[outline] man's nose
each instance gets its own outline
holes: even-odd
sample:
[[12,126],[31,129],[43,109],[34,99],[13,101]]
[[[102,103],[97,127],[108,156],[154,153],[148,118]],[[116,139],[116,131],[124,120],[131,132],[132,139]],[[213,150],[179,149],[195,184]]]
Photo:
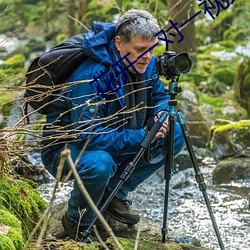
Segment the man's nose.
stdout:
[[149,50],[148,52],[143,55],[142,58],[146,59],[150,59],[151,58],[151,54]]

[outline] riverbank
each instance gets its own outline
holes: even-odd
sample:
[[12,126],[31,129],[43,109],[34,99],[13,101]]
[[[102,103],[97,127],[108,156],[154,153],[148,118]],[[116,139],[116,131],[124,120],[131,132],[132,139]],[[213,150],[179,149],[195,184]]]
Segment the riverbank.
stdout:
[[[227,250],[245,250],[249,249],[250,243],[249,233],[250,227],[249,223],[250,217],[249,203],[247,194],[250,190],[250,180],[233,182],[221,185],[212,185],[212,172],[215,166],[215,161],[211,158],[203,158],[201,170],[203,172],[206,184],[208,188],[207,191],[224,244]],[[194,172],[192,168],[188,168],[173,175],[170,185],[169,216],[168,226],[171,232],[183,239],[183,237],[195,237],[201,241],[202,246],[216,250],[220,250],[203,197],[197,186],[194,176]],[[159,172],[150,178],[134,192],[129,195],[133,203],[133,208],[138,210],[141,216],[151,221],[158,229],[159,235],[162,224],[162,220],[164,204],[164,198],[165,182],[162,178]],[[64,184],[58,192],[55,202],[59,203],[68,200],[72,186],[72,182]],[[50,198],[50,194],[54,182],[41,185],[39,189],[42,196],[48,201]]]

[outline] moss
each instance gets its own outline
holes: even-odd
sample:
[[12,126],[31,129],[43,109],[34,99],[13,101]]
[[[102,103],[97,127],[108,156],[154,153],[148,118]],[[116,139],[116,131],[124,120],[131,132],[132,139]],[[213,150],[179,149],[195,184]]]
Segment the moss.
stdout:
[[215,107],[221,107],[224,102],[224,101],[223,97],[219,96],[218,97],[214,97],[207,95],[201,95],[199,98],[200,103],[204,103],[209,104]]
[[15,228],[11,228],[7,236],[11,239],[16,249],[21,249],[24,244],[24,240],[22,235],[22,231],[20,230],[21,231],[16,231],[16,229]]
[[238,121],[240,122],[230,123],[225,125],[219,126],[215,126],[215,128],[214,133],[218,133],[223,132],[234,129],[240,130],[242,129],[249,128],[250,126],[250,121]]
[[6,225],[17,229],[20,230],[21,230],[21,224],[20,222],[16,217],[6,210],[2,209],[0,209],[0,221]]
[[9,212],[5,210],[1,209],[0,212],[0,222],[2,225],[10,227],[8,230],[8,233],[5,235],[1,235],[0,233],[0,249],[21,249],[23,245],[24,242],[22,234],[21,224],[19,220],[14,215]]
[[[213,121],[220,118],[223,119],[227,119],[233,121],[237,121],[242,120],[250,118],[249,117],[246,110],[242,107],[240,105],[237,101],[232,91],[226,91],[226,92],[220,95],[209,95],[206,93],[199,93],[199,97],[198,95],[200,105],[205,104],[211,105],[213,108],[211,113],[207,114],[207,118]],[[236,110],[234,112],[230,111],[226,112],[227,109],[225,109],[227,106],[232,107],[232,110]]]
[[165,52],[166,48],[166,47],[167,46],[163,45],[160,44],[156,46],[154,50],[154,55],[157,57]]
[[[138,249],[141,250],[153,250],[151,249],[158,250],[197,250],[201,249],[205,250],[205,248],[199,247],[197,247],[193,245],[178,243],[171,242],[163,243],[161,241],[149,240],[139,240]],[[133,239],[129,239],[119,238],[118,239],[124,250],[133,250],[134,248],[135,242]],[[110,237],[107,241],[109,243],[113,245],[113,241]]]
[[25,56],[22,54],[17,54],[13,56],[4,61],[1,65],[0,82],[1,85],[5,85],[6,84],[9,86],[18,86],[22,84],[25,80],[25,71],[26,73],[25,66]]
[[16,250],[16,249],[12,240],[6,235],[1,235],[0,233],[0,249],[5,250]]
[[231,40],[221,40],[223,41],[219,41],[218,44],[224,49],[229,52],[230,52],[234,51],[237,46],[237,43],[235,41]]
[[2,67],[3,71],[5,69],[9,69],[11,67],[20,68],[24,67],[25,62],[25,58],[23,54],[17,54],[13,56],[4,61],[3,65],[2,63]]
[[35,223],[39,220],[40,216],[40,211],[45,209],[46,205],[45,201],[41,198],[36,190],[30,185],[26,182],[21,180],[15,180],[8,176],[4,176],[0,180],[0,204],[13,213],[22,223],[22,228],[25,239],[34,227]]
[[250,90],[250,59],[248,58],[246,58],[240,65],[238,68],[237,72],[237,76],[236,76],[234,85],[235,91],[235,95],[240,105],[246,109],[249,115],[250,115],[250,104],[249,100]]
[[[25,60],[26,60],[24,55],[22,54],[16,54],[6,60],[1,64],[2,71],[1,76],[5,76],[3,77],[10,76],[15,76],[21,73],[24,73],[25,71],[24,67],[25,65]],[[16,78],[15,81],[17,81]],[[13,83],[13,80],[12,81]],[[19,81],[18,82],[19,84]]]
[[56,36],[55,40],[55,44],[58,45],[61,43],[62,43],[67,39],[68,39],[67,35],[65,34],[60,34]]
[[229,86],[232,86],[234,82],[235,74],[234,70],[229,68],[230,67],[220,67],[222,68],[215,69],[214,73],[213,74],[213,78]]
[[15,99],[16,95],[16,91],[14,94],[14,91],[0,91],[0,109],[3,110],[3,105],[6,105],[11,106],[10,103],[6,104],[6,103],[11,101]]

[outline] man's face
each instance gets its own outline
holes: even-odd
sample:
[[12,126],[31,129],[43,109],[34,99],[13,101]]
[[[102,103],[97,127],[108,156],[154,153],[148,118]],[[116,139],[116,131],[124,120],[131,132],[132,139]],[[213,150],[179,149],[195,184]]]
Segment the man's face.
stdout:
[[[143,39],[140,35],[136,35],[130,42],[126,43],[123,42],[121,37],[117,36],[115,38],[115,45],[117,49],[120,53],[121,58],[130,52],[129,56],[127,56],[128,59],[131,63],[137,60],[133,65],[137,71],[141,74],[145,72],[153,54],[153,49],[152,49],[146,53],[141,57],[140,58],[141,55],[151,47],[156,44],[157,40],[157,38],[156,38],[152,40]],[[136,73],[131,66],[127,69],[133,73]],[[126,60],[125,58],[123,61],[126,66],[130,65],[129,64]],[[136,58],[140,57],[139,59]]]

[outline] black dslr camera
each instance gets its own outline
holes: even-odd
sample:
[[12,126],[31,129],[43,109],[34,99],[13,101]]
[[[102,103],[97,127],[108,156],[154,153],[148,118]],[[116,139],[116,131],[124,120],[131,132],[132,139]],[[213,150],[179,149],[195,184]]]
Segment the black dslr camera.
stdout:
[[157,72],[160,75],[165,76],[167,80],[169,80],[180,75],[182,73],[187,73],[190,69],[192,65],[192,62],[190,58],[187,53],[183,53],[177,54],[172,51],[168,51],[158,57],[156,62],[156,66]]

